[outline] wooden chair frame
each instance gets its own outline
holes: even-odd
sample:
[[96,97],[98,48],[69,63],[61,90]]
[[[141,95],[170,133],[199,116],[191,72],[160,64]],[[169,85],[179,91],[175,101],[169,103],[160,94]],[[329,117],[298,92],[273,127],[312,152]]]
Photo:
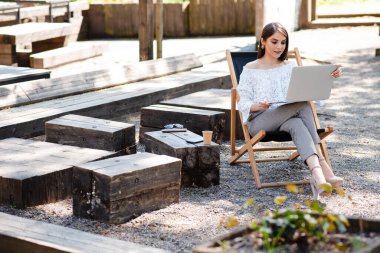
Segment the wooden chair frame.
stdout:
[[[257,188],[272,187],[284,186],[291,184],[308,184],[309,182],[305,180],[297,181],[261,183],[257,163],[261,162],[282,161],[291,161],[295,159],[299,156],[295,146],[278,147],[267,147],[255,148],[254,146],[262,140],[266,136],[266,132],[263,130],[259,131],[256,135],[251,138],[248,128],[244,123],[241,111],[239,115],[244,134],[245,144],[237,149],[236,144],[236,125],[237,113],[236,104],[239,99],[239,96],[237,92],[237,87],[238,83],[232,57],[230,50],[226,50],[226,55],[232,83],[231,94],[231,140],[231,156],[229,160],[229,164],[250,163],[252,172],[254,177]],[[260,159],[255,159],[255,152],[281,151],[294,150],[290,155],[284,157]],[[320,147],[323,154],[328,164],[331,166],[326,144],[324,140],[327,136],[333,132],[333,127],[328,127],[319,132],[319,136],[321,140]],[[321,129],[314,102],[310,101],[307,103],[310,105],[313,115],[315,125],[317,129]],[[294,51],[289,51],[289,57],[295,57],[298,66],[302,66],[302,60],[298,48],[295,48]],[[247,152],[249,159],[244,160],[240,158]]]

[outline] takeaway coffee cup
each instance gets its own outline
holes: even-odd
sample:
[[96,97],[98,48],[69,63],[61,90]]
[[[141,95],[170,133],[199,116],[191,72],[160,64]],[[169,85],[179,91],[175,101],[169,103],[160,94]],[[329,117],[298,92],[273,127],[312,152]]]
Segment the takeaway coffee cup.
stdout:
[[202,131],[203,137],[203,143],[208,145],[211,144],[212,135],[212,131]]

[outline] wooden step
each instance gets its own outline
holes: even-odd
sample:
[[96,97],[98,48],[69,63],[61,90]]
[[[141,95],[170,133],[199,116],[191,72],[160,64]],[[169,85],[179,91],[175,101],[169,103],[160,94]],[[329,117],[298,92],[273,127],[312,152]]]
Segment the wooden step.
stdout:
[[67,46],[38,53],[30,55],[30,66],[33,68],[45,69],[50,68],[69,63],[86,59],[102,55],[105,50],[107,49],[107,45],[104,43],[74,43]]
[[31,103],[55,98],[107,88],[133,82],[159,77],[193,69],[203,65],[195,54],[186,54],[184,55],[176,56],[141,62],[109,68],[101,68],[84,72],[76,73],[72,73],[62,77],[53,78],[6,85],[0,90],[0,109],[2,108],[21,105],[27,102]]
[[[206,89],[215,88],[230,87],[230,78],[228,73],[207,71],[207,73],[202,73],[195,71],[189,71],[162,77],[110,88],[62,98],[50,100],[23,106],[6,109],[0,111],[0,138],[15,137],[30,137],[44,134],[44,125],[46,121],[68,114],[74,114],[105,119],[112,119],[133,112],[139,111],[141,107],[147,106],[159,102],[164,98],[169,99]],[[14,97],[14,99],[23,99],[23,97]]]
[[128,252],[151,253],[164,253],[168,251],[124,241],[98,235],[44,222],[23,218],[3,213],[0,213],[0,252],[44,252],[77,253],[83,253],[87,252],[96,253],[121,253]]

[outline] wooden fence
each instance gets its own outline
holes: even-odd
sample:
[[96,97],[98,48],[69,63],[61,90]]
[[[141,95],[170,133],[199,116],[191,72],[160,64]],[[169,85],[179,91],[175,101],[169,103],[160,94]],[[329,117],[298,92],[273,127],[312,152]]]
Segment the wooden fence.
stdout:
[[[254,34],[255,20],[255,0],[191,0],[190,3],[180,4],[164,4],[164,37],[180,37],[204,35],[222,35],[245,34],[249,35]],[[88,13],[89,37],[138,37],[138,28],[139,24],[138,11],[138,4],[118,3],[98,3],[91,4]]]

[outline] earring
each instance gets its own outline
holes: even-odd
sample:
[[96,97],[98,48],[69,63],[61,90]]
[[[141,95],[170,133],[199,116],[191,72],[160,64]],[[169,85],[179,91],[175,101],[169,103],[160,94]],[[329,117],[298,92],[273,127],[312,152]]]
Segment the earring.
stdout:
[[264,45],[263,46],[262,44],[261,49],[264,49]]

